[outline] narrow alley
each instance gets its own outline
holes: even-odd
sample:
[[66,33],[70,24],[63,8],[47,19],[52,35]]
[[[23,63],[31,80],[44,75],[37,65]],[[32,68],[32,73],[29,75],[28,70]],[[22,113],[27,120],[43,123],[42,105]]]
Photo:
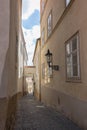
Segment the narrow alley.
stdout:
[[82,130],[87,130],[87,0],[81,1],[83,0],[0,0],[0,130]]
[[81,130],[78,126],[71,121],[65,117],[60,113],[49,107],[44,106],[43,104],[35,100],[35,98],[31,96],[25,96],[19,100],[18,105],[16,116],[16,120],[14,128],[14,130]]

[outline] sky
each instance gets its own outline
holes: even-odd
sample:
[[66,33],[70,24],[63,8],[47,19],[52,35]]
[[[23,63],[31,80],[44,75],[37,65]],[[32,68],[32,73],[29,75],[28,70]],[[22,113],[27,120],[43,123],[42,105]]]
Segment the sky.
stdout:
[[26,44],[27,51],[28,55],[28,65],[33,65],[32,60],[35,47],[36,41],[36,39],[40,37],[40,0],[22,0],[22,27],[23,31]]

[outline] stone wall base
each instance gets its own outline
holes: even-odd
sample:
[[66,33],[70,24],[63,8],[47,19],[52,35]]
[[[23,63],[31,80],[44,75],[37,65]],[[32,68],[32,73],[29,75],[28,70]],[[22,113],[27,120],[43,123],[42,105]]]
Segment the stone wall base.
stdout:
[[35,98],[40,101],[41,101],[41,96],[39,92],[38,93],[37,89],[35,89],[34,94]]
[[7,116],[7,108],[8,102],[7,98],[1,98],[0,101],[0,130],[4,130],[5,126],[5,124]]
[[71,120],[77,124],[82,128],[84,128],[84,130],[87,130],[87,102],[71,96],[61,92],[55,90],[51,88],[44,87],[43,86],[41,90],[42,92],[42,98],[41,96],[42,102],[44,102],[46,105],[54,107],[55,109],[59,111]]
[[15,120],[15,116],[16,112],[17,104],[18,99],[22,97],[22,93],[19,93],[13,96],[8,99],[7,112],[5,113],[7,113],[6,117],[5,128],[4,130],[13,130],[13,128]]

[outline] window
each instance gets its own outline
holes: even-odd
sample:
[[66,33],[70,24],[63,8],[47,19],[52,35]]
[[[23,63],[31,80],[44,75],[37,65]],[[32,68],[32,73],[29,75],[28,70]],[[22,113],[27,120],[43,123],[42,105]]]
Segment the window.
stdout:
[[80,79],[80,70],[79,55],[79,41],[78,37],[79,39],[78,34],[77,34],[71,38],[66,44],[66,65],[67,79],[71,79],[69,78],[76,79]]
[[66,0],[66,7],[70,2],[72,0]]
[[47,22],[47,31],[48,37],[49,37],[52,31],[52,11],[51,11],[48,17]]
[[42,47],[44,45],[45,41],[45,35],[44,28],[41,35],[41,39]]

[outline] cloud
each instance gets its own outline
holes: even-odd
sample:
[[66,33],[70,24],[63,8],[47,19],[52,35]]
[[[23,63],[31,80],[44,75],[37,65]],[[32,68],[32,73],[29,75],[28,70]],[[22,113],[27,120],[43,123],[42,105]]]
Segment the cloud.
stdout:
[[29,45],[33,44],[35,39],[38,39],[36,38],[40,37],[40,26],[38,25],[36,25],[31,28],[33,29],[27,29],[23,27],[22,26],[23,30],[24,36],[26,43],[29,43]]
[[35,25],[39,25],[40,23],[40,12],[37,10],[35,10],[33,14],[26,20],[22,20],[22,24],[24,28],[30,29]]
[[40,0],[23,0],[22,5],[23,5],[22,12],[22,19],[25,20],[23,19],[28,19],[32,14],[32,12],[33,14],[35,10],[39,10],[40,12]]
[[38,25],[36,25],[31,28],[33,29],[25,29],[23,26],[23,31],[26,44],[27,51],[28,55],[28,65],[32,65],[32,60],[35,47],[36,39],[40,37],[40,26]]
[[24,36],[26,43],[26,45],[28,56],[29,61],[28,59],[28,65],[32,65],[32,60],[35,47],[36,39],[40,37],[40,30],[39,19],[40,19],[38,15],[39,15],[40,11],[40,0],[22,0],[22,6],[23,4],[22,9],[22,25]]

